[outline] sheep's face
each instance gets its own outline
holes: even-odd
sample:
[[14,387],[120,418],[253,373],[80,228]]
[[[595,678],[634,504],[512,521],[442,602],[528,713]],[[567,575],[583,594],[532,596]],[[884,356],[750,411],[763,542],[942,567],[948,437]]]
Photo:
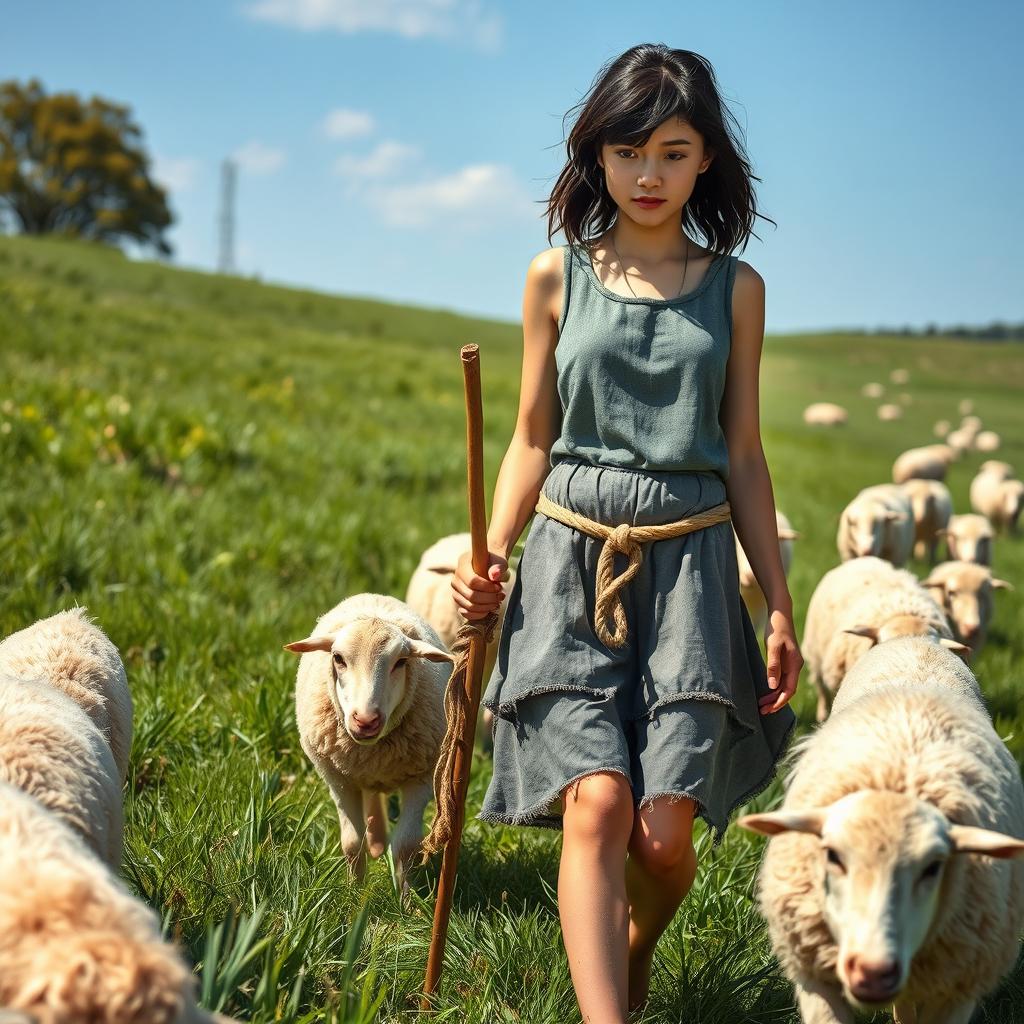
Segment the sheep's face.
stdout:
[[991,566],[993,533],[987,520],[980,516],[953,517],[946,533],[947,543],[950,559]]
[[452,654],[428,642],[408,636],[394,623],[384,619],[364,618],[349,623],[334,634],[313,637],[285,646],[296,653],[325,652],[330,656],[330,670],[327,676],[328,693],[338,718],[353,742],[362,745],[372,745],[380,741],[397,722],[395,712],[405,701],[415,683],[409,668],[414,659],[420,658],[433,661],[452,661]]
[[842,526],[857,557],[872,556],[880,556],[891,531],[907,520],[906,515],[889,508],[880,502],[864,500],[852,503],[842,515]]
[[[891,617],[879,626],[869,625],[858,625],[846,628],[842,632],[867,638],[874,644],[878,644],[902,637],[923,636],[953,651],[964,659],[970,654],[970,648],[962,643],[940,632],[932,622],[918,615],[910,614],[902,614]],[[940,614],[941,610],[936,606],[936,612]]]

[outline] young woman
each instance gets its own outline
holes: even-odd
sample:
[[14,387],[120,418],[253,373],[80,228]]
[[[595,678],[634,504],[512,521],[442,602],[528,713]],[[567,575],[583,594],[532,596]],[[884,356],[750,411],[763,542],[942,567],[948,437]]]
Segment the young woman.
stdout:
[[[796,720],[789,706],[802,665],[778,546],[773,493],[759,432],[758,377],[764,325],[764,284],[756,270],[730,253],[753,233],[755,178],[729,125],[710,64],[696,53],[646,43],[632,48],[601,70],[568,137],[568,160],[548,201],[549,236],[561,228],[569,244],[542,252],[529,264],[523,305],[524,353],[518,421],[495,486],[488,537],[490,560],[487,578],[474,574],[468,552],[461,560],[451,588],[464,618],[472,620],[496,610],[507,559],[540,497],[618,531],[608,539],[561,521],[562,512],[537,515],[524,546],[500,637],[498,660],[481,702],[495,711],[493,772],[480,819],[563,830],[558,887],[560,922],[575,990],[585,1024],[619,1024],[647,999],[653,949],[694,880],[693,816],[703,817],[719,842],[734,810],[769,784]],[[639,564],[621,590],[614,631],[594,608],[610,584],[601,546],[611,544],[615,576],[634,564],[627,528],[670,523],[706,513],[708,525],[642,544]],[[730,516],[769,604],[765,662],[741,597]]]

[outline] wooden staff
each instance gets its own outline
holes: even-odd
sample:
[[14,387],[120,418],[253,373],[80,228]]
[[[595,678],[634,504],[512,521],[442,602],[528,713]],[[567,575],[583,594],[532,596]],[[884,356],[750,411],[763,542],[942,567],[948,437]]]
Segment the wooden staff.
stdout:
[[[432,1008],[428,997],[435,989],[441,973],[465,813],[465,799],[469,783],[485,651],[499,619],[497,610],[478,620],[464,621],[450,647],[455,663],[445,693],[446,734],[434,773],[436,815],[430,832],[422,844],[422,863],[426,863],[431,853],[443,847],[443,857],[437,892],[430,947],[421,1003],[422,1011]],[[489,560],[483,474],[482,411],[478,344],[467,344],[460,349],[464,380],[467,421],[467,472],[472,565],[475,573],[486,578]]]

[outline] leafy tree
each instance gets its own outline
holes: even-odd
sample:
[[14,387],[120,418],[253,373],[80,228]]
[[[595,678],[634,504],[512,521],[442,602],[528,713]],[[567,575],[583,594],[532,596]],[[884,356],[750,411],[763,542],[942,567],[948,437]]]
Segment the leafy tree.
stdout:
[[130,108],[95,96],[86,103],[73,93],[46,94],[40,82],[33,78],[26,87],[13,80],[0,83],[0,209],[6,209],[22,232],[31,234],[60,233],[112,243],[129,238],[169,256],[172,250],[162,234],[172,222],[165,191],[149,178],[150,161],[142,146],[140,129],[131,119]]

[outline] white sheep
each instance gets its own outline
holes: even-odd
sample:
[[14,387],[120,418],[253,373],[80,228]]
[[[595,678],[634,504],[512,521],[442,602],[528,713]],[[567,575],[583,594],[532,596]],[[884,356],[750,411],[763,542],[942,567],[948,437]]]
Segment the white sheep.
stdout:
[[966,513],[958,515],[952,515],[946,529],[939,534],[946,539],[947,559],[974,562],[983,565],[992,565],[992,547],[995,535],[992,526],[987,517],[974,513]]
[[993,475],[999,479],[1009,479],[1016,476],[1013,466],[1008,462],[1001,460],[986,460],[980,466],[978,470],[979,474],[984,474]]
[[935,564],[940,537],[947,527],[952,514],[952,498],[948,487],[939,480],[912,478],[900,485],[911,501],[914,521],[914,556],[919,559],[927,559],[930,564]]
[[86,712],[108,741],[122,785],[126,777],[131,746],[133,708],[122,661],[116,647],[99,627],[91,621],[83,607],[76,607],[40,620],[6,638],[0,645],[0,673],[23,679],[41,679],[68,695]]
[[818,690],[817,720],[823,721],[847,672],[873,646],[903,635],[927,635],[940,644],[965,654],[965,647],[955,640],[941,606],[910,571],[895,568],[884,559],[868,556],[849,560],[825,573],[814,590],[807,606],[801,650],[810,679]]
[[972,431],[961,428],[956,428],[948,433],[945,440],[947,444],[955,448],[961,453],[973,449],[975,436]]
[[893,421],[901,418],[903,414],[902,406],[894,403],[884,403],[877,408],[877,415],[880,420],[885,421]]
[[974,440],[976,450],[982,452],[993,452],[998,450],[1001,445],[1001,439],[998,433],[990,430],[983,430],[978,433]]
[[453,658],[433,628],[402,601],[385,594],[363,593],[347,598],[320,617],[310,637],[285,645],[287,650],[301,654],[296,681],[296,717],[302,748],[326,783],[338,809],[343,853],[356,877],[363,877],[366,853],[377,859],[386,847],[386,817],[381,797],[397,790],[401,795],[401,812],[390,839],[397,881],[403,901],[408,893],[408,871],[422,841],[424,811],[433,794],[433,775],[446,729],[444,697]]
[[958,405],[958,411],[963,416],[973,412],[974,405],[972,399],[966,398],[960,401]]
[[757,879],[758,906],[768,923],[774,952],[794,986],[804,1024],[853,1024],[855,1011],[867,1013],[892,1005],[897,1024],[967,1024],[980,997],[993,990],[1016,962],[1024,920],[1024,792],[1017,763],[993,728],[974,681],[957,659],[934,643],[906,637],[874,647],[848,675],[834,713],[824,725],[796,743],[781,810],[742,817],[738,825],[771,836]]
[[904,385],[908,383],[910,378],[910,375],[908,370],[904,368],[895,368],[890,373],[890,381],[895,384]]
[[951,425],[949,420],[943,419],[936,422],[933,427],[933,431],[934,435],[940,438],[945,438],[951,430]]
[[962,418],[960,425],[960,429],[968,431],[975,435],[982,430],[982,420],[976,415],[967,415]]
[[[766,627],[768,612],[766,598],[757,581],[752,568],[739,540],[734,530],[734,537],[739,574],[740,592],[755,631],[760,635]],[[793,541],[801,535],[794,530],[788,518],[780,511],[776,510],[777,534],[784,573],[788,577],[792,562],[793,552]]]
[[848,418],[847,410],[838,404],[826,402],[818,402],[807,406],[803,413],[803,421],[809,425],[832,426],[844,425]]
[[227,1019],[202,1010],[196,1003],[195,978],[173,946],[162,940],[158,914],[128,893],[114,875],[96,858],[59,816],[16,787],[0,781],[0,996],[0,1006],[36,1024],[210,1024]]
[[[448,649],[465,622],[452,594],[451,582],[460,556],[471,548],[471,533],[461,532],[442,537],[423,552],[407,586],[405,601],[413,611],[422,616],[435,630]],[[490,643],[486,646],[482,674],[484,681],[489,678],[494,667],[508,596],[514,586],[516,571],[509,566],[501,582],[507,599],[499,603],[497,610],[498,620]],[[483,708],[483,744],[486,748],[490,736],[493,716],[489,708]]]
[[994,612],[993,590],[1014,589],[1008,581],[992,577],[990,567],[971,562],[954,560],[944,562],[934,567],[922,585],[932,590],[947,616],[956,639],[970,648],[972,658],[979,653],[987,638],[988,629]]
[[940,481],[945,480],[951,459],[944,456],[940,449],[947,449],[952,457],[953,449],[948,446],[936,445],[905,450],[895,460],[892,467],[892,478],[895,483],[901,484],[910,479],[928,479]]
[[884,394],[884,385],[879,382],[870,382],[863,385],[861,389],[861,396],[874,399],[881,398]]
[[840,514],[836,542],[840,558],[844,560],[869,555],[885,558],[897,566],[903,565],[911,555],[914,539],[914,519],[911,501],[898,484],[879,484],[864,488],[850,501]]
[[997,533],[1016,533],[1018,519],[1024,506],[1024,481],[1014,478],[1000,478],[997,471],[991,472],[981,471],[975,476],[970,485],[969,495],[971,507],[974,511],[987,517]]

